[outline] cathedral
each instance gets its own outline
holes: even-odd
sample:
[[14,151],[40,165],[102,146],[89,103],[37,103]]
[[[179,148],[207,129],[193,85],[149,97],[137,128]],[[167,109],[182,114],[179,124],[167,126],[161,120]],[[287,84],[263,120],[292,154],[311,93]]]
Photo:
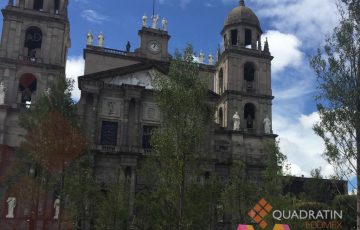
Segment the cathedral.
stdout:
[[[91,32],[87,36],[87,44],[83,52],[85,63],[85,74],[78,77],[78,86],[81,91],[81,97],[77,105],[79,117],[83,121],[87,140],[91,149],[95,154],[95,163],[96,179],[105,183],[108,177],[120,166],[130,179],[130,204],[134,197],[139,181],[137,177],[137,169],[140,160],[150,154],[151,146],[149,141],[152,130],[161,124],[161,114],[154,96],[152,81],[157,71],[166,74],[171,60],[168,47],[171,37],[167,30],[166,18],[158,23],[158,16],[148,20],[145,15],[139,22],[140,45],[134,51],[113,49],[109,47],[104,47],[104,36],[100,34],[95,43]],[[272,58],[267,41],[261,42],[262,29],[258,18],[243,0],[224,18],[224,24],[220,34],[223,40],[222,50],[218,50],[216,57],[200,55],[199,60],[200,77],[207,79],[210,98],[216,103],[215,120],[205,148],[210,159],[204,170],[204,177],[215,172],[226,177],[229,172],[229,167],[233,161],[240,160],[246,163],[246,177],[256,182],[265,166],[265,142],[274,141],[277,136],[272,131],[272,109],[271,64]],[[29,109],[57,78],[64,76],[68,49],[71,45],[69,29],[70,25],[67,13],[68,0],[10,0],[2,12],[4,18],[0,49],[0,173],[13,159],[14,148],[19,146],[25,134],[18,124],[18,117],[24,110]],[[18,226],[27,226],[26,218],[27,214],[13,198],[6,195],[3,187],[0,191],[2,202],[0,206],[0,229],[9,229],[16,219]],[[57,200],[53,200],[39,208],[42,223],[50,229],[57,224],[54,215]]]

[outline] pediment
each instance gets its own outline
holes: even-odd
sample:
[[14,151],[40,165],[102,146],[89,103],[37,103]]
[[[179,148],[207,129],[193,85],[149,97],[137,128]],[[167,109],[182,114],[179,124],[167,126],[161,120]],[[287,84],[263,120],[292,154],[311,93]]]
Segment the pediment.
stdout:
[[147,89],[154,89],[154,85],[153,82],[156,75],[156,71],[153,67],[153,69],[145,70],[128,74],[127,74],[120,76],[116,76],[103,79],[104,83],[112,85],[116,85],[119,86],[124,85],[128,85],[141,86],[146,88]]

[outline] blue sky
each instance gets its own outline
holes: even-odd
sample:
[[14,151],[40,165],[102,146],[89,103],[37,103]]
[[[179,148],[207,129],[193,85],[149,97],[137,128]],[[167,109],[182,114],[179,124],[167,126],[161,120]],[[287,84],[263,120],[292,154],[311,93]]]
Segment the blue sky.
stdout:
[[[337,23],[338,17],[335,0],[246,0],[246,6],[250,7],[259,17],[264,34],[269,40],[270,50],[274,58],[272,65],[273,93],[275,97],[273,104],[273,128],[275,133],[279,135],[281,149],[288,157],[289,162],[292,166],[291,174],[308,176],[311,169],[322,167],[322,171],[326,176],[333,174],[332,168],[322,159],[323,145],[322,140],[313,133],[312,126],[319,119],[316,112],[315,103],[313,98],[316,92],[315,76],[309,65],[309,58],[323,42],[326,34],[329,34]],[[144,13],[151,17],[152,11],[152,0],[108,0],[104,1],[86,0],[71,0],[69,7],[72,46],[68,53],[67,76],[75,78],[83,73],[82,51],[85,46],[87,33],[90,29],[96,38],[100,31],[105,35],[105,47],[124,50],[126,42],[130,41],[133,50],[138,47],[139,43],[138,31],[141,25],[141,18]],[[192,43],[198,54],[202,50],[207,54],[216,52],[216,48],[221,41],[220,32],[227,15],[238,3],[238,0],[156,0],[156,13],[168,19],[168,30],[171,37],[170,44],[170,54],[176,49],[185,47],[187,43]],[[1,6],[5,6],[8,0],[0,0]],[[78,98],[79,92],[74,92],[74,96]]]

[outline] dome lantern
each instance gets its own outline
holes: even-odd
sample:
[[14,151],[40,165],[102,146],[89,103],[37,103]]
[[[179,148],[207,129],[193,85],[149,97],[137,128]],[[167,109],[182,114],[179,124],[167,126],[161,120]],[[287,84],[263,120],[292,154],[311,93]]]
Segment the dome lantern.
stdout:
[[245,0],[240,0],[238,6],[231,10],[226,19],[224,25],[221,35],[223,36],[224,49],[231,48],[248,48],[257,50],[261,49],[261,42],[260,40],[262,32],[259,19],[253,11],[249,8],[245,6]]

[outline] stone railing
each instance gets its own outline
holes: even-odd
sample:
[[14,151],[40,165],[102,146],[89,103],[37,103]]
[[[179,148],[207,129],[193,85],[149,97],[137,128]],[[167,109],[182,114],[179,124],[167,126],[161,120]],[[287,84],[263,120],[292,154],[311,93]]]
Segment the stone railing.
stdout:
[[32,64],[33,63],[41,64],[43,63],[43,59],[34,57],[27,56],[21,55],[19,55],[19,60],[24,61],[26,63]]

